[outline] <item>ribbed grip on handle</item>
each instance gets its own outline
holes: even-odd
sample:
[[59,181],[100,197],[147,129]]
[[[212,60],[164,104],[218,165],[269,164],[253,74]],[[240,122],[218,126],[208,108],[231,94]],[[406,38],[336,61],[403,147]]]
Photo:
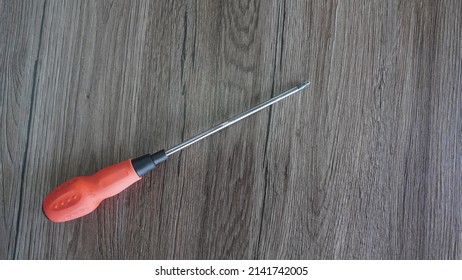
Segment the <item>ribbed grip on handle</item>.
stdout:
[[54,222],[64,222],[81,217],[95,210],[102,200],[115,195],[119,193],[137,181],[141,179],[135,171],[132,164],[131,159],[123,162],[107,167],[90,176],[82,176],[74,178],[64,183],[48,194],[43,204],[43,209],[47,217]]

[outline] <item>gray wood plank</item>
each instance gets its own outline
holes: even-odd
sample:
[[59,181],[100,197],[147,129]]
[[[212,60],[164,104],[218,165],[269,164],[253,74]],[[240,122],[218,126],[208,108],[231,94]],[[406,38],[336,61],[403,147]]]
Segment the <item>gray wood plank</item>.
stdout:
[[[258,247],[258,237],[261,225],[261,215],[264,191],[262,167],[268,121],[268,110],[209,138],[181,153],[178,164],[180,164],[179,176],[184,178],[181,189],[177,222],[175,251],[172,253],[174,258],[227,259],[231,258],[244,259],[254,258]],[[239,112],[267,99],[273,94],[274,59],[278,37],[276,36],[278,3],[263,1],[251,2],[244,4],[231,1],[222,3],[220,7],[213,1],[196,6],[197,25],[193,31],[197,33],[192,50],[194,54],[187,65],[191,67],[186,96],[185,136],[191,136]],[[175,158],[165,167],[171,174],[168,178],[174,177]],[[170,213],[167,221],[174,222],[176,217]],[[164,201],[163,205],[173,205]],[[164,246],[170,246],[167,242]]]
[[37,60],[43,8],[43,1],[35,1],[31,3],[24,1],[0,1],[0,127],[1,131],[0,150],[0,218],[1,222],[0,229],[0,259],[14,259],[18,236],[17,225],[20,212],[25,163],[29,145],[28,140],[31,118],[31,104],[34,97],[36,76],[39,61]]
[[[11,3],[2,2],[2,50],[0,113],[3,135],[1,142],[2,216],[5,226],[0,229],[2,258],[39,259],[440,259],[461,259],[462,125],[462,56],[461,29],[462,4],[458,1],[299,1],[56,1],[16,3],[9,13]],[[126,191],[103,202],[94,213],[74,221],[58,224],[48,221],[41,211],[43,199],[54,187],[74,176],[93,173],[104,166],[171,146],[308,78],[313,87],[176,155]],[[13,56],[19,63],[10,63]]]
[[[377,2],[341,1],[330,6],[314,2],[310,4],[287,1],[284,45],[281,61],[294,60],[278,74],[285,80],[293,77],[293,69],[300,69],[314,79],[313,95],[303,95],[298,103],[284,103],[271,120],[277,131],[270,133],[268,160],[268,182],[263,224],[261,254],[265,258],[401,258],[461,258],[460,230],[461,212],[460,194],[461,186],[460,165],[461,81],[460,2]],[[298,37],[306,29],[312,37],[308,40]],[[295,108],[295,114],[289,118],[282,112]]]
[[54,224],[47,220],[41,211],[41,205],[46,194],[56,186],[74,176],[93,173],[97,169],[130,157],[136,153],[137,106],[144,101],[137,98],[140,93],[140,78],[143,71],[140,61],[144,46],[143,40],[147,23],[146,2],[116,2],[52,1],[47,2],[41,52],[39,57],[42,61],[37,86],[38,90],[33,112],[31,146],[26,169],[23,209],[20,226],[20,249],[17,258],[103,258],[122,257],[126,249],[118,239],[123,238],[124,226],[117,217],[126,215],[124,204],[126,196],[121,196],[102,205],[95,214],[71,223]]

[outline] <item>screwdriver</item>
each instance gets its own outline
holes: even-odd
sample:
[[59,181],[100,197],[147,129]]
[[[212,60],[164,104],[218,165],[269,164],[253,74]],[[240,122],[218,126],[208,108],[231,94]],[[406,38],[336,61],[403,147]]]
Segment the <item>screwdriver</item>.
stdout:
[[147,154],[134,159],[130,159],[107,167],[89,176],[80,176],[69,180],[59,186],[49,193],[45,199],[43,205],[44,212],[49,219],[54,222],[63,222],[75,219],[88,214],[95,210],[102,201],[119,193],[138,181],[144,175],[155,168],[159,164],[165,161],[172,155],[193,144],[259,111],[309,86],[310,82],[304,82],[278,95],[209,129],[167,150],[161,150],[153,154]]

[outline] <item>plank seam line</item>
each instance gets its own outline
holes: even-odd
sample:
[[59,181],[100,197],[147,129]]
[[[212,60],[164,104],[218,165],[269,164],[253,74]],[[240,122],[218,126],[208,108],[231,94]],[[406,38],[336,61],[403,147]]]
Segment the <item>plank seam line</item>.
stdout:
[[39,40],[38,45],[36,58],[34,65],[32,81],[31,103],[30,102],[29,117],[27,127],[27,135],[25,149],[22,164],[21,178],[19,202],[18,211],[18,215],[16,223],[15,243],[13,253],[13,258],[17,259],[18,257],[19,229],[20,225],[22,210],[22,205],[24,193],[25,171],[28,158],[29,146],[29,140],[31,135],[31,131],[32,115],[35,99],[36,86],[37,82],[37,73],[40,51],[42,43],[43,32],[45,12],[46,4],[46,0],[45,0],[43,6],[39,35],[38,40]]
[[[265,145],[264,154],[264,162],[266,163],[265,170],[265,181],[263,198],[261,214],[260,227],[258,236],[256,257],[259,258],[259,253],[260,251],[263,222],[266,198],[268,186],[268,169],[267,150],[269,141],[270,133],[271,122],[272,112],[272,107],[269,108],[267,129]],[[271,97],[274,97],[275,89],[275,80],[277,65],[278,55],[278,50],[277,44],[278,45],[280,26],[279,28],[280,20],[280,12],[278,11],[277,27],[276,34],[276,43],[274,56],[273,77],[272,82]],[[284,25],[286,13],[285,12],[285,0],[283,7],[284,11],[282,20]],[[282,38],[281,42],[281,46],[280,63],[282,63],[282,43],[283,45]],[[284,26],[282,26],[281,31],[281,36],[283,39]]]

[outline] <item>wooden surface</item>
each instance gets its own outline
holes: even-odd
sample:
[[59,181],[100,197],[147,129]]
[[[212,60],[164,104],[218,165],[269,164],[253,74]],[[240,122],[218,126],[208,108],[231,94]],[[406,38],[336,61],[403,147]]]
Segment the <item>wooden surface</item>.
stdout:
[[[0,258],[7,259],[387,259],[462,259],[462,1],[86,1],[0,0],[0,178]],[[55,187],[73,176],[90,174],[107,165],[171,146],[304,80],[312,81],[312,87],[178,154],[128,190],[103,202],[96,212],[72,222],[58,224],[48,221],[40,209],[44,197]]]

